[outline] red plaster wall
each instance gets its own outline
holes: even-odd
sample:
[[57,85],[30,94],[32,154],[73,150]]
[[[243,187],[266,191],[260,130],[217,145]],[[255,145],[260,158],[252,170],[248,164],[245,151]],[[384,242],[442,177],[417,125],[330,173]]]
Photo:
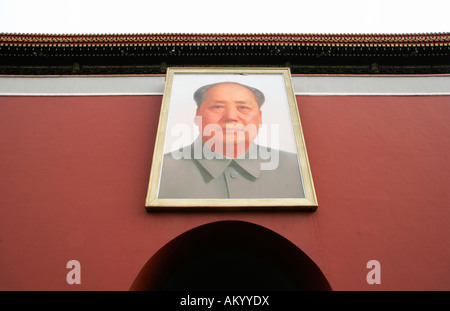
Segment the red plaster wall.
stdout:
[[[450,96],[416,97],[297,97],[319,204],[316,213],[146,213],[144,205],[161,100],[161,96],[100,96],[96,97],[0,97],[0,290],[127,290],[147,260],[165,244],[182,233],[197,226],[219,220],[242,220],[262,225],[286,237],[306,253],[322,270],[334,290],[450,290],[449,208],[450,170]],[[381,263],[381,285],[367,285],[367,262],[373,258]],[[81,263],[81,285],[68,285],[66,263],[73,258]]]

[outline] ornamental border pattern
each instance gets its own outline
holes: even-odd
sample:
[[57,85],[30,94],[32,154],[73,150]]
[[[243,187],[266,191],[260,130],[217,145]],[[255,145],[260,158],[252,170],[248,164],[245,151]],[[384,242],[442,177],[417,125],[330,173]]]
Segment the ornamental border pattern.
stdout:
[[57,35],[35,34],[14,34],[0,33],[0,46],[98,46],[134,46],[157,45],[163,46],[170,45],[241,45],[245,46],[252,45],[299,45],[303,46],[307,45],[322,46],[366,46],[370,47],[385,46],[450,46],[450,33],[420,34],[391,34],[355,35],[351,34],[347,35],[303,35],[251,34],[245,35],[215,34],[153,34],[119,35],[115,34],[107,35]]

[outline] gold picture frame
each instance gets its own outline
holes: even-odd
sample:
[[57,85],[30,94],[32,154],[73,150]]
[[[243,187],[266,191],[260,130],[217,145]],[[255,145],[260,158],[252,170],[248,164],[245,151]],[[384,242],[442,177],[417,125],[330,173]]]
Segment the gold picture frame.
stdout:
[[[318,206],[297,104],[289,68],[168,68],[166,78],[145,206],[148,211],[199,210],[291,210],[314,211]],[[215,126],[212,132],[208,126]]]

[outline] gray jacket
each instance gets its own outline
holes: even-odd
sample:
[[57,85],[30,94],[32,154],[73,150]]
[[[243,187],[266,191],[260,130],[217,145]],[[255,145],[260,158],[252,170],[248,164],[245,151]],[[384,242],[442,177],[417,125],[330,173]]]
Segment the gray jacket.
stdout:
[[[222,157],[210,151],[208,156],[195,150],[196,144],[194,141],[187,153],[183,148],[176,152],[165,154],[163,159],[158,199],[220,199],[233,198],[237,199],[254,198],[305,198],[297,154],[259,146],[254,143],[244,156],[234,159]],[[183,153],[191,156],[179,157]]]

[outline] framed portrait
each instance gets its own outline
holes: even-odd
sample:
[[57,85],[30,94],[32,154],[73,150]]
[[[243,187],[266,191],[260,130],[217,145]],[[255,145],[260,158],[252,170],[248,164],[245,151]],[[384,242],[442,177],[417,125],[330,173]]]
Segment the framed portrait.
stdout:
[[289,68],[168,68],[166,79],[146,201],[147,211],[184,209],[193,210],[256,210],[279,209],[315,210],[318,205]]

